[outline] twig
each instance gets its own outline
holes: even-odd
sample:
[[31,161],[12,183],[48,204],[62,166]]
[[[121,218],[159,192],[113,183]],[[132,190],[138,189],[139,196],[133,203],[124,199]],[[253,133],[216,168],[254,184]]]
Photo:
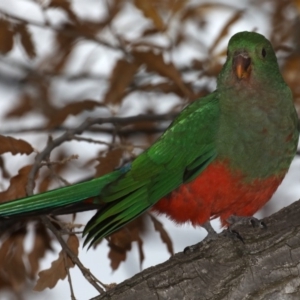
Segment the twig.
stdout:
[[80,228],[84,226],[83,224],[76,224],[68,222],[64,222],[55,218],[50,215],[49,214],[48,219],[53,223],[55,223],[59,225],[62,229],[66,229],[66,230],[69,235],[71,231],[72,234],[76,234],[84,232],[82,231],[80,231],[76,232],[72,230],[75,228]]
[[149,146],[145,145],[136,145],[120,143],[111,143],[102,141],[89,138],[87,138],[75,136],[73,139],[74,140],[81,141],[98,144],[105,145],[111,148],[115,148],[113,147],[120,148],[126,150],[130,150],[134,148],[138,148],[145,149]]
[[[47,216],[43,215],[44,216],[40,216],[40,217],[42,221],[45,225],[55,236],[59,242],[62,247],[71,259],[73,263],[77,265],[83,275],[90,284],[94,286],[96,290],[100,293],[102,293],[105,291],[96,283],[100,281],[81,263],[81,262],[78,257],[74,254],[60,234],[60,233],[50,221]],[[105,287],[105,284],[102,285]]]
[[58,165],[62,165],[72,160],[80,158],[79,157],[79,156],[75,154],[72,155],[63,159],[59,161],[52,161],[48,160],[45,162],[43,162],[39,165],[44,166],[49,166]]
[[70,186],[71,184],[70,182],[65,179],[61,176],[55,173],[52,169],[52,167],[48,168],[51,170],[52,174],[52,178],[55,179],[59,180],[60,181],[66,186]]
[[[83,130],[94,133],[106,133],[111,134],[115,132],[119,135],[130,135],[135,134],[146,133],[151,134],[160,133],[166,130],[166,127],[157,128],[153,128],[129,129],[131,128],[125,129],[111,128],[91,127],[96,124],[99,125],[107,123],[112,123],[126,125],[133,124],[141,122],[159,122],[170,121],[174,119],[179,113],[166,113],[168,114],[147,115],[143,114],[131,117],[119,117],[101,118],[95,119],[99,121],[92,124],[88,127]],[[1,135],[16,134],[32,132],[44,132],[46,131],[51,132],[66,131],[68,132],[76,130],[78,127],[72,128],[74,127],[58,126],[54,128],[36,127],[23,128],[15,129],[9,129],[0,132]]]
[[[135,129],[128,128],[124,129],[120,128],[121,129],[93,127],[91,128],[86,128],[85,132],[101,134],[107,134],[112,135],[115,131],[118,136],[130,136],[140,134],[157,134],[161,133],[165,131],[167,127],[144,128]],[[40,127],[32,127],[16,129],[8,129],[1,131],[0,132],[1,135],[6,135],[19,134],[31,132],[51,132],[51,133],[55,132],[68,131],[74,129],[71,127],[61,126],[57,126],[57,127],[49,129],[50,128]]]
[[51,179],[56,179],[62,182],[63,182],[63,184],[67,186],[72,185],[68,181],[61,176],[56,173],[54,169],[54,164],[59,165],[63,164],[72,159],[77,159],[78,157],[78,155],[71,155],[71,156],[64,159],[60,161],[50,161],[50,159],[48,156],[44,161],[46,162],[41,162],[40,165],[40,167],[45,166],[47,166],[51,173],[50,172],[49,176]]
[[71,297],[72,300],[76,300],[76,298],[74,292],[72,281],[69,269],[68,262],[66,254],[66,252],[63,252],[63,256],[64,260],[65,268],[67,275],[70,289]]

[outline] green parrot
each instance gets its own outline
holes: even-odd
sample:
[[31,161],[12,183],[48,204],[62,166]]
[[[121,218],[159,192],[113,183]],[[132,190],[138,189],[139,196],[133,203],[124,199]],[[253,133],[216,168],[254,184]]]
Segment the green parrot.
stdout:
[[34,215],[71,213],[86,210],[99,209],[84,228],[85,244],[91,245],[109,235],[151,208],[157,212],[165,214],[177,223],[189,222],[196,226],[203,226],[209,230],[209,219],[220,217],[222,225],[228,225],[228,219],[233,215],[250,217],[269,200],[280,184],[288,170],[297,148],[299,132],[298,127],[298,119],[293,103],[292,93],[282,78],[274,51],[271,44],[263,35],[252,32],[239,32],[229,40],[227,59],[218,77],[216,90],[210,94],[193,102],[184,109],[154,144],[129,164],[104,176],[89,181],[0,204],[0,222]]

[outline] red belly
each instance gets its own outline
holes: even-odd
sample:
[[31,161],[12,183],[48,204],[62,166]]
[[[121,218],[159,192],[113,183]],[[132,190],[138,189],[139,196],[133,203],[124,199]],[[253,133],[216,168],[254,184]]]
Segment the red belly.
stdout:
[[194,225],[201,225],[211,218],[220,217],[223,225],[226,225],[227,218],[232,215],[243,216],[251,216],[263,206],[272,196],[281,182],[284,176],[273,176],[266,179],[256,179],[249,182],[245,181],[243,175],[237,172],[233,173],[229,170],[226,163],[222,162],[216,162],[211,164],[192,182],[182,185],[167,196],[161,199],[153,208],[157,212],[166,214],[171,219],[178,223],[190,222]]

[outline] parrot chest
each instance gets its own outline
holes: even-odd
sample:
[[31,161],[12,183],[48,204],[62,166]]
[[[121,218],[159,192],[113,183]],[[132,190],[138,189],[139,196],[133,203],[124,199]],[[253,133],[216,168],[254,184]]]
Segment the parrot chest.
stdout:
[[221,161],[225,159],[230,163],[230,168],[234,171],[240,171],[247,176],[250,181],[256,178],[267,178],[274,175],[282,176],[286,173],[295,154],[298,142],[297,117],[292,102],[290,103],[271,101],[264,103],[257,102],[256,97],[254,100],[249,96],[247,100],[240,104],[232,102],[228,105],[221,108],[220,125],[216,140],[218,156]]

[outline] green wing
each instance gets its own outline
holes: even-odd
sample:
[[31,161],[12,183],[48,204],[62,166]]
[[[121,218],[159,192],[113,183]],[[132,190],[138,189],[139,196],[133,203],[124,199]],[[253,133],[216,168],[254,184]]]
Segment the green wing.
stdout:
[[102,238],[110,234],[138,216],[148,209],[163,197],[184,183],[191,181],[197,177],[216,156],[215,140],[218,127],[219,108],[217,92],[215,92],[194,102],[184,109],[159,139],[146,151],[136,158],[133,162],[129,171],[123,176],[105,187],[101,193],[101,202],[107,203],[87,224],[84,231],[84,235],[87,235],[85,244],[90,242],[90,246]]

